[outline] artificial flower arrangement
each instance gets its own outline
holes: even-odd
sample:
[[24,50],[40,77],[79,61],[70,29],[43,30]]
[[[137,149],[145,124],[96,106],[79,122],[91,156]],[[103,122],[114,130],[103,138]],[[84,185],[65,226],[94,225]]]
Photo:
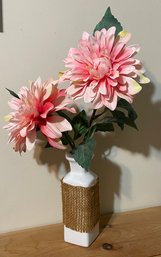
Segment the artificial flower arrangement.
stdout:
[[[99,181],[97,175],[93,173],[89,170],[90,163],[93,156],[96,143],[94,137],[95,133],[100,132],[110,132],[114,131],[114,124],[119,126],[123,131],[125,125],[132,127],[137,129],[136,121],[137,115],[131,104],[132,104],[134,97],[142,88],[140,84],[146,84],[150,80],[144,76],[144,70],[140,61],[134,57],[141,48],[137,45],[126,46],[131,37],[130,33],[124,31],[120,23],[112,14],[110,8],[108,8],[103,18],[96,26],[92,35],[84,32],[76,48],[70,48],[67,56],[64,61],[67,69],[65,72],[60,72],[58,80],[49,79],[43,83],[39,77],[36,81],[30,83],[30,87],[22,87],[18,94],[8,88],[8,90],[13,97],[9,102],[12,112],[4,118],[9,122],[5,127],[9,132],[9,141],[14,143],[14,150],[21,153],[32,150],[38,138],[38,131],[44,136],[46,147],[51,147],[64,150],[69,146],[70,148],[69,153],[66,157],[70,164],[71,170],[62,180],[63,221],[64,225],[64,241],[82,246],[87,247],[95,240],[99,233],[99,220],[100,216],[99,203]],[[84,99],[84,102],[90,104],[91,114],[84,110],[79,110],[79,106],[76,105],[76,99]],[[69,83],[66,89],[60,89],[59,85],[66,81]]]
[[[83,33],[81,38],[76,48],[70,48],[67,56],[64,61],[67,70],[61,73],[58,80],[49,79],[43,83],[39,77],[36,81],[30,83],[29,87],[22,87],[18,94],[8,89],[13,97],[9,102],[9,105],[13,111],[5,117],[9,123],[5,127],[9,132],[9,142],[14,142],[13,150],[20,152],[30,151],[35,145],[38,129],[45,136],[47,143],[46,147],[52,147],[60,149],[65,149],[68,144],[70,147],[70,153],[79,164],[86,169],[88,169],[92,158],[95,146],[94,134],[100,131],[107,132],[113,132],[115,123],[122,129],[127,125],[137,129],[135,121],[138,116],[131,105],[135,96],[143,88],[139,85],[149,83],[149,79],[144,76],[144,70],[141,63],[135,56],[141,48],[137,45],[126,46],[131,37],[130,33],[124,31],[120,23],[112,14],[109,7],[104,16],[95,28],[93,34]],[[90,117],[85,110],[77,111],[77,113],[72,101],[83,98],[85,103],[91,103],[91,107],[93,111]],[[69,81],[69,86],[65,89],[59,89],[59,85],[65,81]]]

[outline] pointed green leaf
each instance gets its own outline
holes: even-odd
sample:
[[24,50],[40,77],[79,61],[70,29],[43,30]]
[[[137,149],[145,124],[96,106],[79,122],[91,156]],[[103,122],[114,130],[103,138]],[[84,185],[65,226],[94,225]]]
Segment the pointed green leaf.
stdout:
[[64,131],[62,134],[61,141],[63,145],[68,145],[68,141],[66,137],[66,133]]
[[119,21],[112,15],[110,7],[108,7],[105,13],[105,14],[102,19],[96,26],[94,30],[93,35],[97,30],[99,31],[104,28],[107,30],[111,27],[114,26],[116,27],[116,31],[115,35],[118,35],[119,32],[123,30],[123,29]]
[[13,91],[7,88],[5,89],[13,96],[19,99],[20,99],[18,95]]
[[126,117],[124,113],[125,112],[120,111],[115,109],[115,110],[111,112],[113,116],[115,119],[114,123],[116,120],[116,122],[121,129],[123,130],[124,129],[125,117]]
[[124,99],[120,99],[118,102],[117,107],[123,108],[124,109],[128,111],[128,117],[133,121],[137,119],[137,114],[130,103],[129,103],[125,100]]
[[110,132],[114,131],[114,127],[112,123],[106,122],[104,123],[99,123],[95,125],[96,127],[95,131],[97,132],[98,131],[106,132]]
[[122,130],[124,129],[124,125],[127,125],[134,128],[138,130],[137,126],[135,122],[135,120],[128,116],[128,118],[125,114],[125,113],[119,110],[115,109],[116,110],[112,111],[111,112],[113,116],[114,117],[108,117],[108,121],[112,122],[117,123],[117,124]]
[[85,134],[87,132],[89,124],[88,123],[88,118],[86,113],[83,109],[80,113],[77,113],[79,114],[75,116],[72,121],[72,125],[74,129],[75,135],[74,133],[74,138],[75,140],[80,137],[80,136]]
[[57,112],[60,116],[65,118],[65,119],[69,121],[70,124],[72,120],[71,119],[67,114],[62,111],[57,111]]
[[88,170],[88,169],[90,165],[91,159],[92,159],[95,147],[96,144],[94,139],[88,139],[84,144],[80,144],[76,149],[72,150],[72,153],[71,153],[75,160],[79,165],[87,170]]
[[138,129],[138,128],[134,120],[133,122],[129,117],[125,117],[125,124],[136,129],[137,131]]
[[112,123],[107,121],[103,123],[98,123],[92,126],[89,131],[87,135],[86,134],[85,138],[92,138],[95,132],[100,132],[98,131],[106,132],[110,132],[114,131],[114,127]]

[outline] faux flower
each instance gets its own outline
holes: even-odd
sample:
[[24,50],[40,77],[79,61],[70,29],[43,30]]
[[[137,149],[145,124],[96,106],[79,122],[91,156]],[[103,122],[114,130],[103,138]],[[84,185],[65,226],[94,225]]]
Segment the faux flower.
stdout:
[[42,84],[40,77],[34,82],[30,82],[30,88],[22,87],[18,95],[19,98],[13,97],[9,102],[9,106],[14,110],[7,117],[9,124],[5,127],[9,132],[9,142],[14,142],[14,150],[20,152],[32,149],[35,143],[36,137],[36,133],[37,129],[40,129],[47,139],[50,145],[56,148],[63,149],[65,148],[61,143],[60,139],[62,136],[62,132],[72,130],[71,124],[64,118],[58,115],[57,111],[63,110],[67,110],[70,112],[75,112],[74,108],[67,107],[68,104],[71,104],[71,100],[67,98],[66,93],[64,89],[60,90],[58,89],[56,84],[52,78]]
[[130,103],[132,103],[134,95],[138,93],[141,89],[140,83],[148,83],[149,79],[143,76],[144,70],[140,61],[134,58],[135,54],[139,53],[140,47],[137,45],[125,46],[131,37],[131,34],[123,31],[119,33],[117,37],[115,37],[116,27],[112,27],[107,30],[103,29],[100,31],[96,31],[94,35],[91,35],[86,32],[84,32],[77,48],[71,48],[65,61],[65,65],[68,69],[60,79],[60,81],[70,81],[71,83],[66,92],[74,98],[72,99],[84,98],[84,101],[93,103],[93,108],[97,109],[105,106],[112,110],[116,109],[118,98],[122,98],[126,100]]
[[[65,61],[66,71],[59,73],[59,80],[56,82],[51,79],[43,83],[40,78],[34,82],[30,82],[30,88],[22,87],[18,95],[10,89],[7,90],[13,97],[9,104],[13,111],[5,117],[9,124],[5,127],[9,132],[9,142],[14,142],[14,150],[20,152],[32,149],[35,143],[38,129],[45,136],[47,143],[46,147],[48,147],[48,142],[54,148],[65,149],[64,145],[70,147],[70,154],[80,166],[88,170],[93,156],[96,143],[94,137],[95,133],[102,132],[111,132],[115,130],[116,124],[123,130],[126,125],[137,129],[136,119],[137,115],[131,104],[135,96],[142,88],[140,84],[147,84],[150,80],[144,76],[144,70],[141,63],[135,56],[141,48],[137,45],[127,45],[132,35],[124,30],[121,24],[114,16],[111,12],[110,6],[108,7],[103,17],[95,27],[92,36],[85,31],[76,48],[71,48]],[[68,116],[68,112],[64,113],[64,110],[75,113],[75,110],[72,106],[73,100],[83,98],[85,102],[90,103],[88,113],[88,115],[84,109],[80,111],[72,117]],[[66,89],[58,89],[57,84],[68,80],[69,84]],[[78,111],[81,107],[78,102]],[[90,110],[93,111],[89,114]]]

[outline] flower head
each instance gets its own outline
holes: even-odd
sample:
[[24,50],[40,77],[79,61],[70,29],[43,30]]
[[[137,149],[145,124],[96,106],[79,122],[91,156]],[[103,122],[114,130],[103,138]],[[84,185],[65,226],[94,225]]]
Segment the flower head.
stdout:
[[9,142],[14,142],[14,150],[20,152],[32,149],[35,143],[36,137],[36,130],[39,128],[46,138],[51,146],[61,149],[64,149],[64,146],[60,143],[60,139],[62,136],[62,132],[72,130],[72,128],[70,124],[65,118],[61,117],[56,112],[62,110],[67,110],[74,113],[76,109],[67,107],[68,104],[71,104],[71,100],[67,98],[66,93],[64,89],[60,90],[58,89],[56,84],[52,78],[42,84],[40,77],[34,82],[30,82],[30,88],[22,87],[18,95],[19,98],[13,97],[9,102],[9,106],[14,110],[7,116],[9,123],[5,128],[9,131]]
[[135,54],[139,52],[140,49],[138,45],[126,46],[126,43],[131,39],[131,34],[123,31],[116,37],[115,36],[116,27],[112,27],[107,30],[103,29],[95,32],[94,36],[84,32],[77,48],[71,48],[65,61],[65,65],[68,69],[60,79],[60,81],[64,81],[69,80],[71,83],[66,92],[74,98],[72,99],[84,98],[84,101],[93,103],[93,108],[97,109],[105,106],[112,110],[116,109],[118,98],[122,98],[132,103],[134,95],[138,93],[141,89],[140,83],[148,83],[149,79],[143,76],[144,71],[140,62],[140,61],[134,58]]

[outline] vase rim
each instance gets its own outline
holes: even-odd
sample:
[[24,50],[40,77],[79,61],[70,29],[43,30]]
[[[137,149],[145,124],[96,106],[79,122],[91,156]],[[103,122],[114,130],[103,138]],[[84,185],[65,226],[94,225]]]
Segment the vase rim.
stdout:
[[77,162],[75,160],[70,153],[66,153],[68,154],[65,154],[66,159],[69,161]]

